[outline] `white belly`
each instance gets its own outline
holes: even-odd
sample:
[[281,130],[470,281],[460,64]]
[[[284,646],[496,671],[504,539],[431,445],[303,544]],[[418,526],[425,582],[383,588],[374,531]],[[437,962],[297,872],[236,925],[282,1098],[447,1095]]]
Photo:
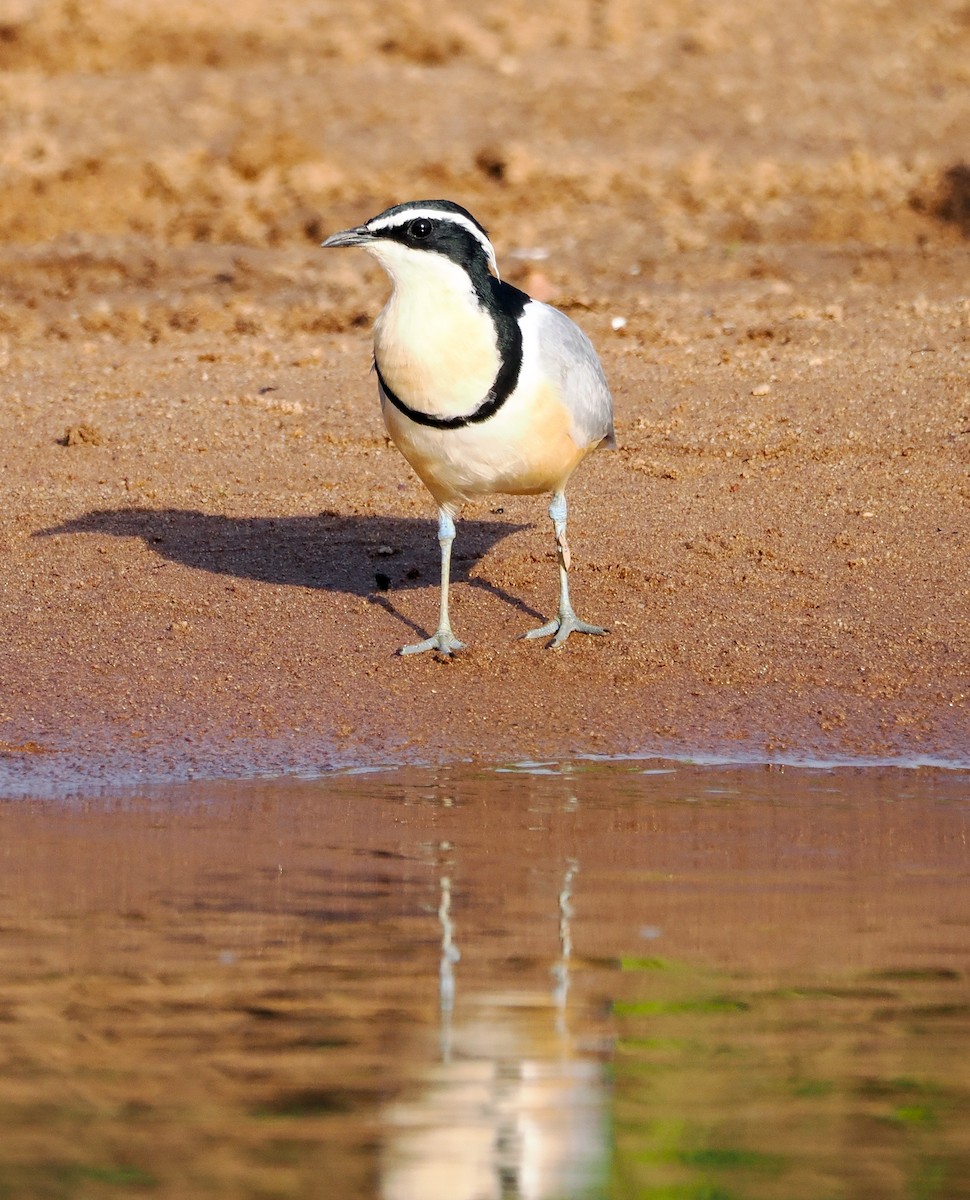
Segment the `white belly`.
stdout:
[[528,402],[517,391],[490,420],[454,430],[439,430],[414,423],[382,397],[382,409],[388,433],[439,504],[454,509],[463,501],[487,494],[540,494],[558,491],[591,447],[579,447],[574,439],[569,414],[550,386],[532,393]]

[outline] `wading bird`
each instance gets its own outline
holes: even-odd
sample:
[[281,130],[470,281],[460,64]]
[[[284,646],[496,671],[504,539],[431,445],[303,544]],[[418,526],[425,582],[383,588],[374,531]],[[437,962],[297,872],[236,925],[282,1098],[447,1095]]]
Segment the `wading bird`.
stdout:
[[374,360],[383,417],[389,435],[438,503],[441,558],[440,611],[437,631],[423,642],[402,647],[402,655],[434,650],[446,655],[463,648],[452,632],[449,614],[450,564],[456,514],[463,502],[488,494],[552,494],[549,511],[556,537],[560,585],[558,615],[548,623],[523,635],[527,638],[551,637],[550,645],[557,648],[573,633],[604,634],[604,628],[581,621],[572,608],[568,584],[570,553],[566,535],[565,484],[582,459],[597,446],[615,446],[610,392],[598,358],[588,338],[566,315],[500,280],[494,250],[484,228],[467,210],[448,200],[399,203],[356,227],[328,236],[323,247],[360,247],[375,257],[391,278],[392,292],[374,327]]

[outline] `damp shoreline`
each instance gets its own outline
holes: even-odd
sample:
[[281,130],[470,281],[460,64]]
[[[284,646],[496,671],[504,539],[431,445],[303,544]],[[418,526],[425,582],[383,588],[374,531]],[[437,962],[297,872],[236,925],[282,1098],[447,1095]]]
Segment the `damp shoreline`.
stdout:
[[214,747],[180,758],[177,752],[136,760],[123,752],[70,758],[69,751],[18,754],[7,751],[0,755],[0,801],[27,800],[83,800],[149,792],[165,793],[176,788],[258,784],[277,786],[366,775],[379,780],[401,772],[416,772],[431,777],[465,771],[488,774],[557,775],[611,768],[646,774],[658,774],[687,767],[714,773],[721,771],[789,770],[807,773],[939,773],[954,776],[970,771],[970,759],[931,754],[851,755],[810,750],[779,753],[752,748],[743,750],[725,748],[689,750],[678,747],[656,747],[640,752],[609,754],[579,751],[571,756],[487,758],[464,756],[436,760],[418,755],[399,758],[360,754],[313,753],[279,745],[250,748],[245,754],[233,755]]

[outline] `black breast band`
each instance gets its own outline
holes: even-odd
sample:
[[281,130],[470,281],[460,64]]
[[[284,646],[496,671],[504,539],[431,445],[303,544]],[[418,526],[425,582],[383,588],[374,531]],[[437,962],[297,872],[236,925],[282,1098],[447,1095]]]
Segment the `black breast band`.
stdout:
[[480,404],[468,414],[445,417],[432,414],[413,408],[400,399],[386,382],[375,359],[375,369],[381,389],[387,399],[398,411],[417,424],[441,430],[453,430],[487,421],[505,404],[517,385],[521,369],[523,352],[522,332],[519,323],[520,306],[517,315],[501,310],[493,314],[497,333],[497,346],[500,362],[493,384]]

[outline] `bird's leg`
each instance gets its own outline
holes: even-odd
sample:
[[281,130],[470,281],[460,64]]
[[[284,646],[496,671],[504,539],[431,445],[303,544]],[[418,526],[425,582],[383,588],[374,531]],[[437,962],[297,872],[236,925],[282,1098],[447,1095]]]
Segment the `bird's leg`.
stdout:
[[434,635],[422,642],[403,646],[400,650],[400,655],[409,655],[435,649],[445,655],[465,647],[455,638],[451,629],[449,611],[450,566],[452,546],[456,531],[452,515],[442,506],[439,510],[438,537],[441,553],[440,607],[438,628]]
[[578,618],[571,605],[568,584],[568,575],[571,559],[566,533],[567,506],[564,493],[560,491],[555,494],[549,508],[549,514],[554,524],[560,580],[560,594],[558,616],[546,624],[523,635],[527,639],[552,636],[550,648],[558,647],[574,632],[601,635],[609,632],[603,628],[589,624]]

